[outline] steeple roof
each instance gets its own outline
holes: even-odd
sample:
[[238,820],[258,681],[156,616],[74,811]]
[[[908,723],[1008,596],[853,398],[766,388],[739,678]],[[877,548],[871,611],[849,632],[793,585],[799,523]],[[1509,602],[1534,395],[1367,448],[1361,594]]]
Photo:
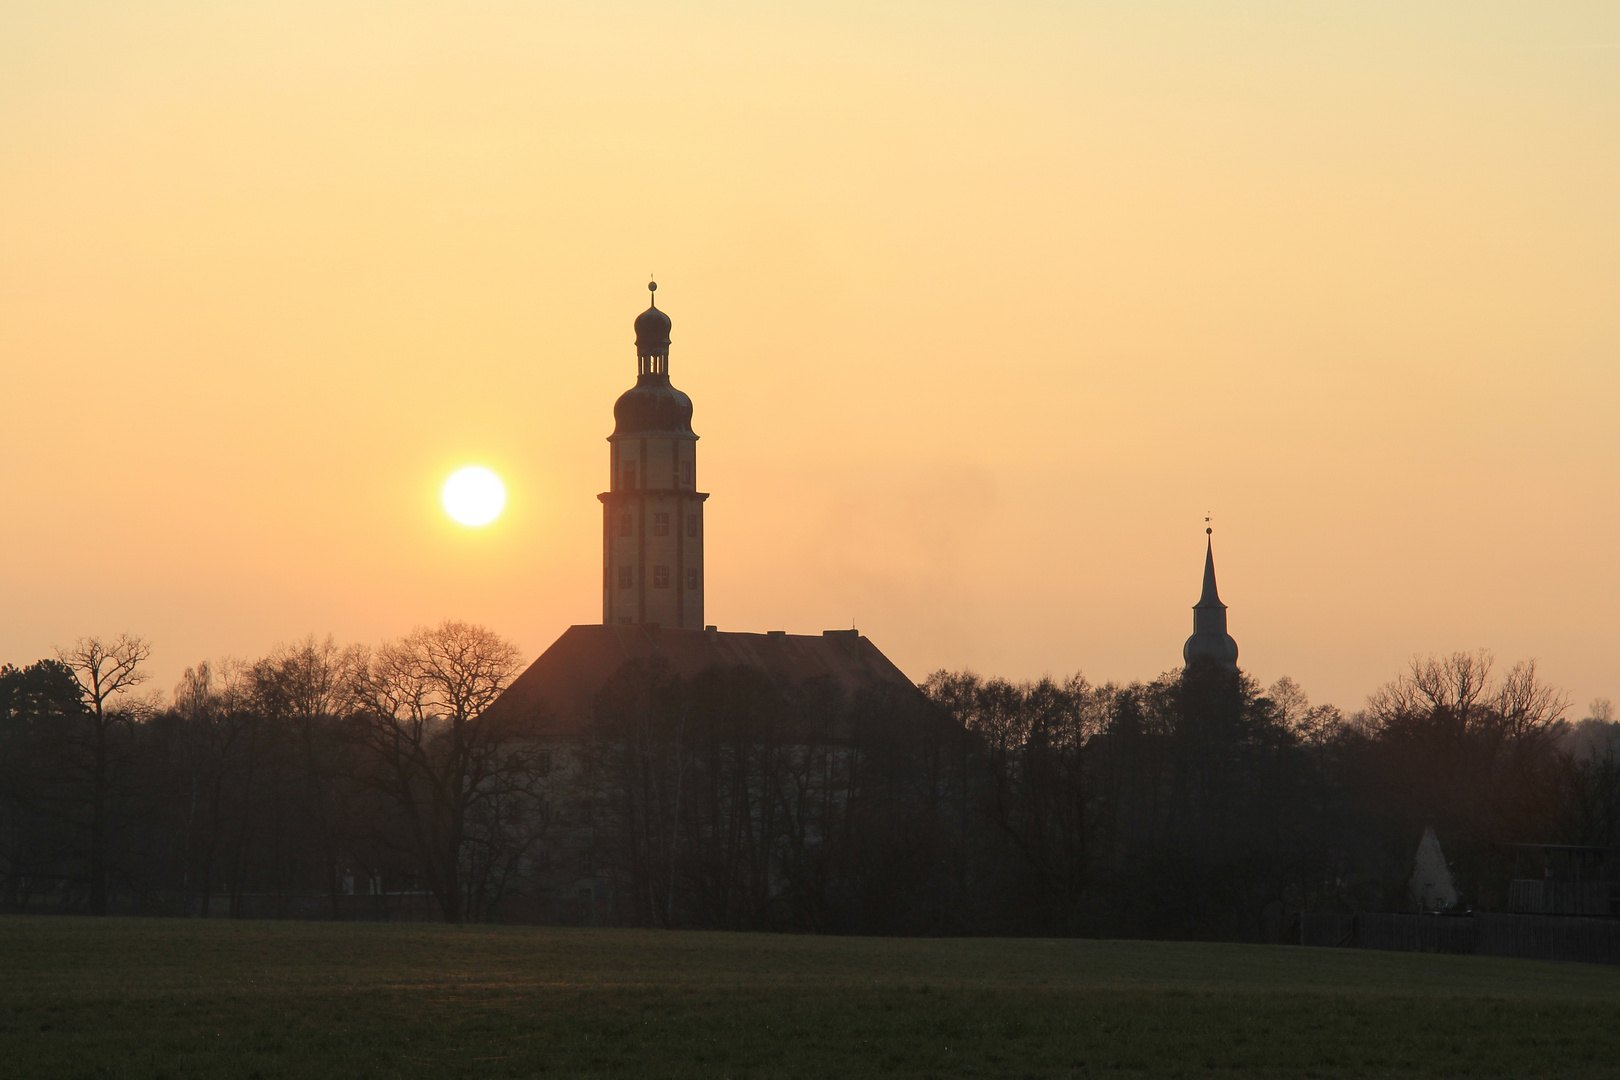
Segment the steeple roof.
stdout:
[[668,315],[656,307],[656,282],[649,282],[648,288],[651,300],[650,307],[638,316],[634,324],[638,357],[667,357],[669,351],[672,322]]
[[[670,317],[654,304],[637,317],[634,324],[638,359],[638,376],[636,385],[621,396],[614,406],[615,425],[614,436],[661,434],[696,436],[691,427],[693,404],[688,396],[672,386],[669,375]],[[656,293],[656,281],[648,284],[649,293]]]
[[1235,671],[1239,653],[1237,643],[1227,632],[1226,605],[1219,599],[1213,562],[1212,541],[1212,530],[1206,527],[1206,554],[1201,597],[1194,609],[1194,631],[1184,644],[1183,653],[1184,662],[1189,665],[1201,660],[1213,661]]
[[1213,561],[1211,530],[1206,529],[1206,535],[1211,537],[1207,539],[1206,554],[1206,560],[1203,577],[1202,592],[1200,599],[1196,607],[1203,608],[1217,607],[1222,608],[1226,607],[1219,598]]

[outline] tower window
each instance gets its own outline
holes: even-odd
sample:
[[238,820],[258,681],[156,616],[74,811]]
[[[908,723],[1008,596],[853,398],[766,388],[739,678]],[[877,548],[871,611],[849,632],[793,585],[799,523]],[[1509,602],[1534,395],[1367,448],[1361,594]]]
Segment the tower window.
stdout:
[[687,517],[687,528],[686,535],[691,538],[697,537],[698,533],[698,516],[690,513]]
[[669,588],[669,568],[666,566],[655,566],[653,570],[653,582],[654,588]]
[[694,569],[687,569],[687,588],[695,590],[698,586],[698,570]]
[[622,473],[622,486],[626,489],[633,489],[636,487],[637,475],[637,463],[633,460],[623,462],[621,467]]
[[682,462],[681,468],[682,482],[687,485],[692,485],[694,481],[694,462],[689,459]]
[[661,512],[654,515],[654,536],[665,536],[669,535],[669,514]]
[[621,588],[629,588],[633,586],[633,567],[620,567],[619,574],[619,584]]
[[619,526],[619,535],[622,537],[629,537],[633,535],[633,515],[630,513],[625,513],[621,515]]

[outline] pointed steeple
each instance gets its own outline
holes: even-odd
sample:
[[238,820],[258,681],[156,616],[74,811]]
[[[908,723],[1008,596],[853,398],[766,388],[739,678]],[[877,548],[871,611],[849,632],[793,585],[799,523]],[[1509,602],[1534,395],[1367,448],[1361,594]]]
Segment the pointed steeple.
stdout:
[[1210,660],[1235,670],[1238,653],[1236,642],[1227,632],[1227,606],[1219,599],[1213,560],[1211,528],[1206,527],[1206,557],[1201,596],[1194,608],[1194,632],[1186,641],[1183,651],[1184,662],[1190,666],[1196,660]]
[[1206,528],[1207,541],[1206,552],[1206,560],[1203,579],[1202,593],[1197,608],[1227,607],[1219,600],[1212,554],[1212,529]]

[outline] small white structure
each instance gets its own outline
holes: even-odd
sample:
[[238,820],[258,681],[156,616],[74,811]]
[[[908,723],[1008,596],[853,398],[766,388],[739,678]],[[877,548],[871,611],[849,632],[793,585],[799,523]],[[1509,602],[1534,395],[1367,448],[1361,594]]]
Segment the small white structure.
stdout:
[[1460,899],[1454,880],[1445,860],[1438,838],[1432,827],[1426,827],[1416,853],[1414,873],[1410,883],[1410,894],[1414,905],[1420,912],[1444,912],[1456,906]]

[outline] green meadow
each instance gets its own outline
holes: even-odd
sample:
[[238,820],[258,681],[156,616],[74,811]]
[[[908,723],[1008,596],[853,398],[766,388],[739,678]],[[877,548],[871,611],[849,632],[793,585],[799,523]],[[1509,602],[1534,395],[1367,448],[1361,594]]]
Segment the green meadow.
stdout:
[[38,1078],[343,1077],[974,1077],[1165,1076],[1289,1077],[1612,1076],[1620,1073],[1620,969],[1452,956],[1196,943],[1013,939],[894,939],[517,927],[0,917],[0,1076]]

